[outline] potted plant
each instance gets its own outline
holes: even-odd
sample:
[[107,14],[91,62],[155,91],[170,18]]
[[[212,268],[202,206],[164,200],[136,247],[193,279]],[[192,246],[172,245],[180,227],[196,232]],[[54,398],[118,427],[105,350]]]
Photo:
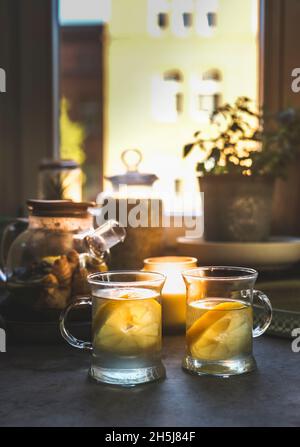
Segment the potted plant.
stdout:
[[194,148],[200,149],[200,158],[197,168],[199,175],[200,189],[204,194],[204,208],[205,236],[206,240],[251,242],[267,240],[270,234],[272,201],[275,179],[285,176],[288,165],[296,158],[299,151],[300,139],[300,111],[293,109],[288,109],[276,115],[267,115],[261,110],[255,110],[252,101],[245,97],[239,97],[233,105],[227,104],[218,108],[211,116],[208,129],[199,131],[195,133],[193,142],[188,144],[184,147],[184,157],[187,157]]

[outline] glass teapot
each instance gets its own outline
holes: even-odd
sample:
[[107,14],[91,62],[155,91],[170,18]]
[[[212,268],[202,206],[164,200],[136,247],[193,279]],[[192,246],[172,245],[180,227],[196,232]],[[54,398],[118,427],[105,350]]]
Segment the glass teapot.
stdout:
[[[87,275],[92,272],[96,272],[106,270],[106,259],[109,249],[125,239],[125,230],[115,221],[109,221],[95,229],[93,225],[93,218],[97,211],[95,204],[88,202],[56,201],[28,200],[29,217],[27,229],[17,236],[10,246],[6,255],[2,249],[2,262],[4,266],[1,276],[5,281],[9,296],[8,302],[13,310],[23,315],[24,319],[37,316],[40,321],[41,314],[48,317],[56,314],[62,309],[76,296],[88,293]],[[6,239],[9,232],[5,230],[1,248],[7,246]]]

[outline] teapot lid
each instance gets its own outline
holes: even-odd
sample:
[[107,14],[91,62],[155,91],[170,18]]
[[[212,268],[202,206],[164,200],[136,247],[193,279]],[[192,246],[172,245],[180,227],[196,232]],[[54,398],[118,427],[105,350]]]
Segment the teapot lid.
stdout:
[[138,167],[142,160],[142,153],[137,149],[130,149],[122,152],[121,157],[122,160],[127,169],[126,173],[121,175],[117,175],[109,177],[104,177],[112,183],[114,187],[121,185],[125,185],[134,186],[138,185],[151,186],[158,178],[155,174],[149,173],[142,173],[138,171]]
[[93,208],[96,204],[93,202],[74,202],[70,200],[39,200],[31,199],[27,201],[28,209],[31,215],[35,216],[52,217],[86,217],[89,213],[89,208]]

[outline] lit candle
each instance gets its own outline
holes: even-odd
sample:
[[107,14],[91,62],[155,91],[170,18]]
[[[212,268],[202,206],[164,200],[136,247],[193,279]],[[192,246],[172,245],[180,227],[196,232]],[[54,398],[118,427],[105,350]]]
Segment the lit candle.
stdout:
[[182,276],[182,271],[197,267],[197,259],[191,257],[169,256],[167,257],[159,257],[149,258],[144,260],[144,270],[162,273],[166,275],[166,281],[162,293],[162,297],[163,327],[166,332],[179,332],[185,329],[186,313],[186,288]]

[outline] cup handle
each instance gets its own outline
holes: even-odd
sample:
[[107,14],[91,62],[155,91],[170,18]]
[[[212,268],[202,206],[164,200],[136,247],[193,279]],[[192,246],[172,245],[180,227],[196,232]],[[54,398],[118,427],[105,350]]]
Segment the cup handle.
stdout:
[[73,347],[89,351],[93,351],[92,343],[90,342],[79,340],[74,337],[65,327],[65,322],[67,318],[69,313],[72,309],[77,308],[83,306],[92,305],[92,300],[87,297],[80,297],[68,305],[62,312],[60,316],[59,325],[61,334],[64,339]]
[[267,330],[271,323],[272,319],[272,307],[269,298],[262,292],[254,289],[253,293],[253,297],[257,297],[264,307],[266,315],[263,323],[255,328],[253,330],[253,337],[255,338],[260,336]]

